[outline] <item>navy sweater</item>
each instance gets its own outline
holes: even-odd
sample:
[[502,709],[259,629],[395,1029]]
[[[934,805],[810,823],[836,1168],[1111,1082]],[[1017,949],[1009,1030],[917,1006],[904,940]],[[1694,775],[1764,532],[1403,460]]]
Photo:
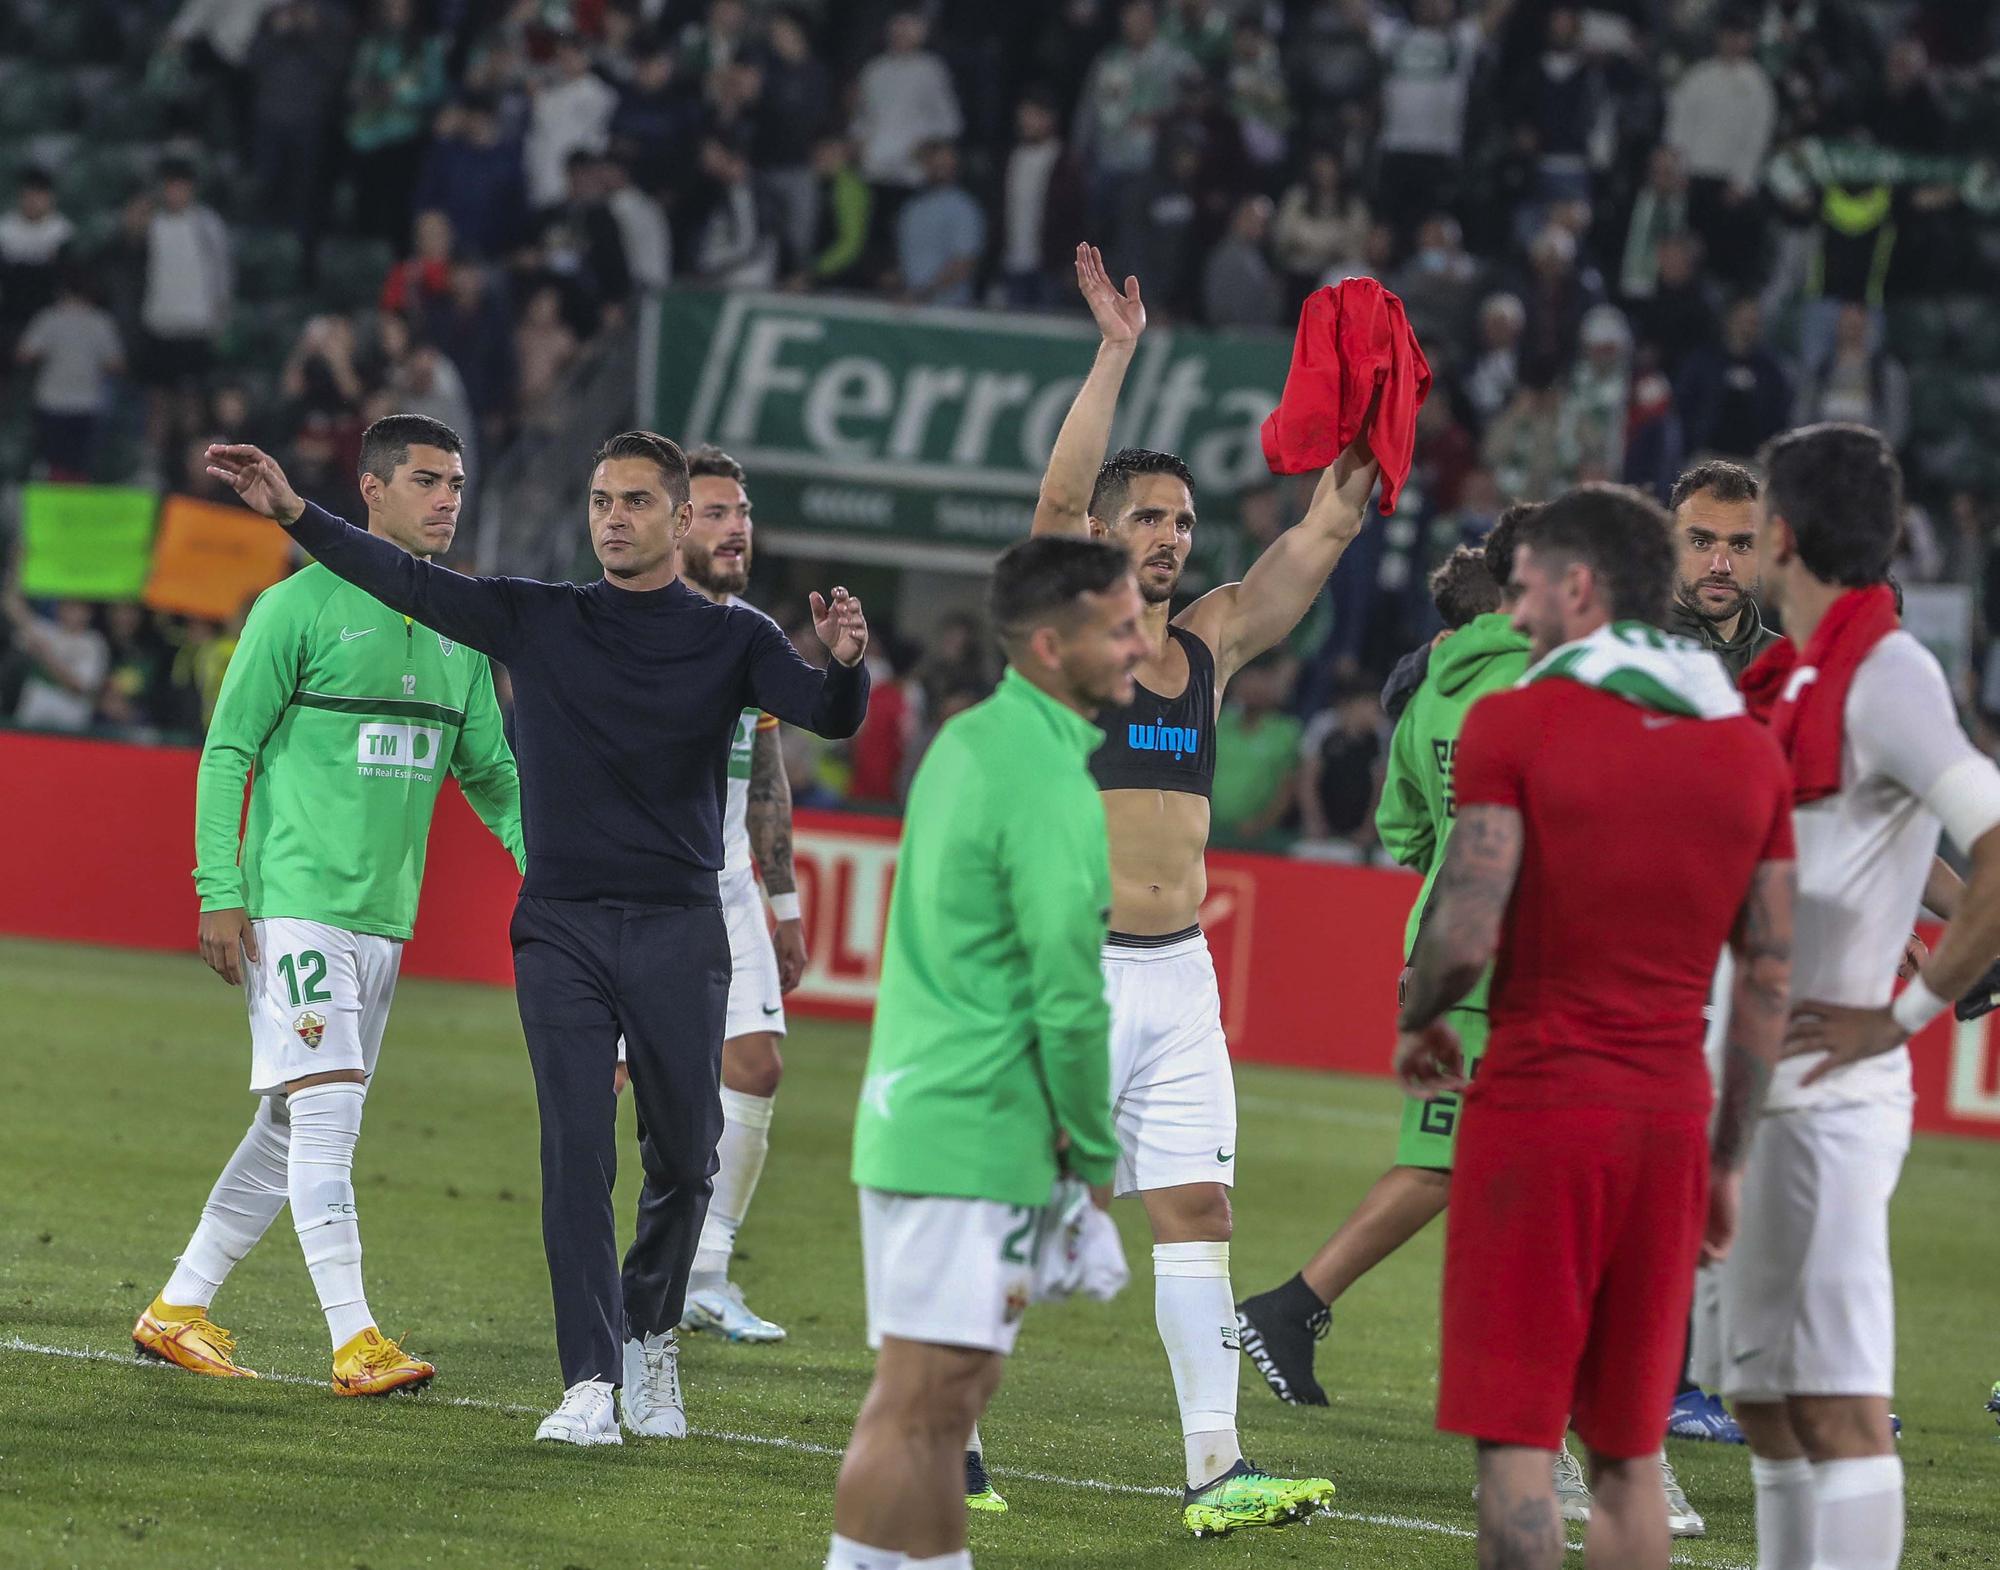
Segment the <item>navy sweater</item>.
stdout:
[[742,709],[754,707],[832,739],[853,735],[865,716],[869,686],[865,664],[819,671],[800,656],[771,619],[748,607],[715,605],[678,580],[659,590],[632,592],[600,580],[586,585],[466,576],[422,560],[310,503],[289,532],[331,572],[432,630],[506,664],[514,684],[526,872],[523,894],[553,899],[675,904],[717,904],[717,874],[722,864],[721,821],[729,747]]

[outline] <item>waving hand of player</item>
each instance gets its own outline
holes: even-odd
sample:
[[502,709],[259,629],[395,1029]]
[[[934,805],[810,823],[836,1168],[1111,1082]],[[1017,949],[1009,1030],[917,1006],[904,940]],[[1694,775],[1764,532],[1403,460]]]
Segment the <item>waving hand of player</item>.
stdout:
[[248,444],[214,444],[206,449],[206,473],[230,485],[249,508],[286,526],[303,514],[304,502],[292,488],[278,463],[261,449]]
[[810,603],[816,634],[837,662],[850,667],[859,663],[867,648],[868,630],[861,602],[842,587],[835,587],[830,603],[816,591],[811,594]]
[[1148,319],[1136,276],[1127,276],[1122,292],[1113,282],[1104,265],[1101,251],[1088,243],[1077,246],[1076,269],[1080,292],[1100,330],[1104,342],[1114,344],[1132,344],[1143,334]]

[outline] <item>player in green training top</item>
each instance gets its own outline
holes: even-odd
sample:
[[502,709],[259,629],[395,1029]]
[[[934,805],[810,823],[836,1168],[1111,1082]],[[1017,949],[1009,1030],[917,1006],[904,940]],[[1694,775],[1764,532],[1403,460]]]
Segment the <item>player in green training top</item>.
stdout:
[[[1432,579],[1433,592],[1449,633],[1432,647],[1421,684],[1397,719],[1376,822],[1383,845],[1399,863],[1426,875],[1406,927],[1405,954],[1410,953],[1454,822],[1451,762],[1464,717],[1478,697],[1516,684],[1529,664],[1530,640],[1513,627],[1504,599],[1519,524],[1540,504],[1519,504],[1505,511],[1484,542],[1483,560],[1447,562]],[[1313,1368],[1315,1341],[1327,1325],[1329,1303],[1441,1213],[1447,1204],[1460,1097],[1452,1093],[1430,1101],[1407,1099],[1395,1162],[1301,1272],[1279,1287],[1246,1299],[1237,1306],[1242,1345],[1275,1394],[1292,1404],[1327,1405]],[[1485,979],[1450,1015],[1465,1047],[1469,1072],[1485,1045]]]
[[888,1570],[907,1562],[967,1563],[962,1461],[966,1439],[994,1391],[1029,1300],[1034,1258],[1059,1165],[1089,1184],[1105,1206],[1118,1152],[1110,1103],[1109,1010],[1098,960],[1111,898],[1104,807],[1085,765],[1103,736],[1087,717],[1103,704],[1130,701],[1132,669],[1142,655],[1137,584],[1123,549],[1082,539],[1044,536],[1011,547],[995,565],[990,614],[1010,663],[996,694],[945,724],[913,778],[893,889],[869,1057],[856,1122],[852,1175],[860,1190],[869,1338],[879,1357],[839,1478],[829,1570]]
[[[254,1378],[234,1361],[234,1338],[207,1318],[219,1285],[288,1203],[334,1346],[333,1390],[340,1395],[375,1395],[428,1382],[435,1370],[380,1334],[364,1300],[351,1165],[367,1083],[375,1067],[404,941],[412,932],[433,805],[448,769],[518,864],[523,860],[518,783],[485,657],[399,615],[315,563],[265,592],[253,607],[223,683],[200,763],[195,804],[202,958],[228,983],[245,985],[252,1043],[251,1090],[262,1099],[248,1131],[221,1173],[172,1277],[133,1329],[139,1351],[200,1374]],[[420,557],[443,553],[452,541],[464,479],[461,439],[446,425],[421,415],[394,415],[374,423],[363,436],[360,483],[371,530]],[[238,844],[246,780],[251,790],[247,825]]]

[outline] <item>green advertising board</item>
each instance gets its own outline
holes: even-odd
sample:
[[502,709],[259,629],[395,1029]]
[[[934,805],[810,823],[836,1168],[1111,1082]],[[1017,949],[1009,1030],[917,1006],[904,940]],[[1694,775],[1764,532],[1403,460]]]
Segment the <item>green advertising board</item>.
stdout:
[[150,569],[153,526],[159,498],[149,488],[30,483],[22,488],[19,590],[30,598],[75,598],[105,601],[138,599]]
[[[1087,321],[986,312],[905,308],[883,302],[675,289],[661,303],[656,350],[639,403],[651,426],[687,444],[715,441],[745,464],[763,528],[824,539],[831,556],[873,543],[917,560],[979,559],[1026,535],[1047,454],[1094,354],[1097,334]],[[1112,442],[1177,452],[1196,475],[1198,556],[1212,559],[1234,518],[1237,491],[1265,471],[1257,432],[1279,398],[1289,361],[1289,341],[1154,327],[1146,336],[1126,382]]]

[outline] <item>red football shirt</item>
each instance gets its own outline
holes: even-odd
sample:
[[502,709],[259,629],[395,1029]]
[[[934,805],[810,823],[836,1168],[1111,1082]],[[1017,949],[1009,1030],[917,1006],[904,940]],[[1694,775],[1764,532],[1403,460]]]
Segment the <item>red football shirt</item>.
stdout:
[[1476,1100],[1518,1107],[1582,1106],[1687,1111],[1708,1107],[1711,1089],[1702,1054],[1705,1008],[1717,962],[1760,862],[1794,858],[1788,769],[1768,730],[1750,719],[1696,720],[1667,716],[1574,681],[1551,679],[1484,697],[1467,714],[1453,764],[1457,810],[1491,804],[1518,809],[1525,825],[1522,862],[1503,928],[1490,998],[1491,1036],[1472,1094]]

